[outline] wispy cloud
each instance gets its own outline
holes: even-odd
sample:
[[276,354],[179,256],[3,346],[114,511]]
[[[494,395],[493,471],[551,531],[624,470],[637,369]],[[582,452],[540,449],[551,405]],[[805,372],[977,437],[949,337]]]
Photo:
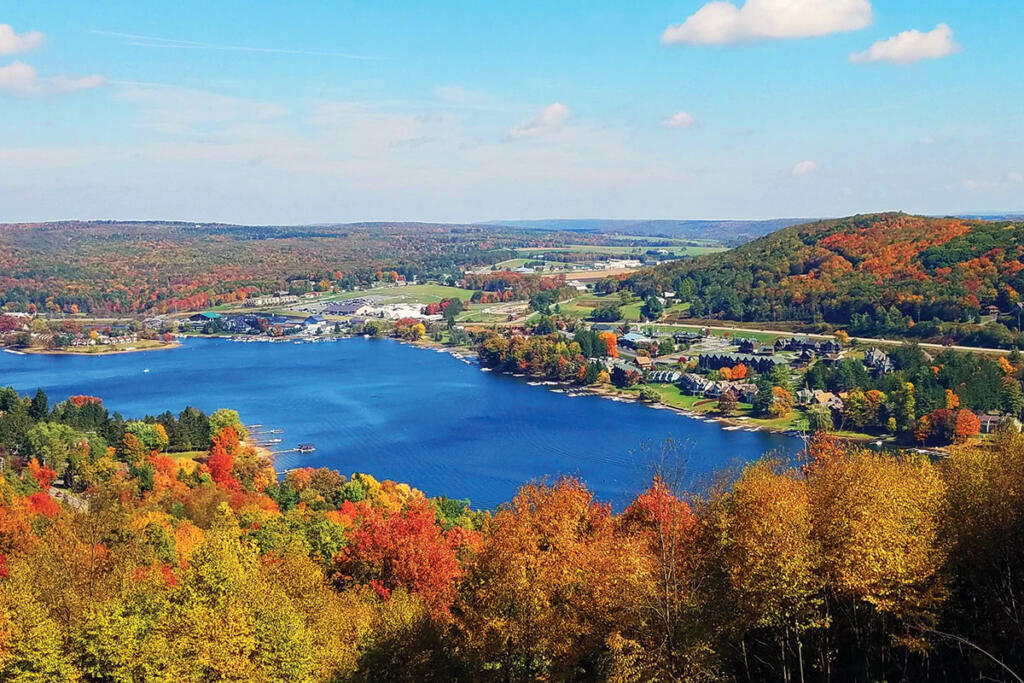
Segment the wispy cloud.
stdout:
[[818,167],[817,161],[809,160],[798,162],[793,168],[791,173],[795,176],[804,176],[816,172]]
[[11,26],[7,24],[0,24],[0,54],[13,54],[27,52],[36,49],[42,45],[45,39],[44,34],[37,31],[29,31],[22,34],[17,34]]
[[689,113],[685,111],[680,111],[665,119],[662,123],[663,127],[674,128],[688,128],[694,126],[696,122],[695,118]]
[[47,78],[40,78],[36,69],[32,66],[19,61],[15,61],[8,66],[0,67],[0,92],[22,97],[53,95],[99,87],[106,83],[105,77],[98,75],[92,75],[81,77],[71,77],[60,75]]
[[570,112],[567,106],[559,102],[555,102],[545,107],[538,116],[513,127],[509,132],[510,138],[522,138],[537,137],[556,132],[561,128],[569,116]]
[[375,60],[379,57],[332,51],[253,46],[232,45],[144,35],[95,29],[90,31],[94,34],[123,39],[126,45],[149,48],[206,50],[281,54],[336,57],[345,59],[360,60]]

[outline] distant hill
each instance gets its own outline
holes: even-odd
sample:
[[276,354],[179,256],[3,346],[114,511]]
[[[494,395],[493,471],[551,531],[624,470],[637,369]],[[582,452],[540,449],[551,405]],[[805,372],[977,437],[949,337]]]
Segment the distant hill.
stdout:
[[738,245],[788,226],[808,222],[807,218],[790,219],[783,218],[757,221],[735,220],[625,220],[603,219],[554,219],[493,221],[488,224],[508,227],[512,226],[534,229],[581,232],[610,233],[692,239],[712,239],[728,245]]
[[692,314],[741,321],[776,321],[789,320],[832,323],[857,334],[895,334],[933,338],[946,334],[959,339],[966,333],[952,325],[978,321],[990,305],[998,307],[1004,315],[1001,321],[1016,327],[1019,293],[1024,291],[1024,222],[937,218],[890,213],[826,220],[788,227],[727,252],[664,264],[635,277],[632,287],[643,287],[644,279],[652,276],[661,287],[674,289],[693,301]]

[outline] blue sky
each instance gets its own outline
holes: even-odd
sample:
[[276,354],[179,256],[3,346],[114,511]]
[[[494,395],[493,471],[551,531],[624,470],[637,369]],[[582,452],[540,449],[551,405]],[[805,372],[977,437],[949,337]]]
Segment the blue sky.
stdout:
[[463,221],[547,217],[674,218],[753,218],[838,215],[879,210],[943,213],[1024,210],[1024,45],[1017,34],[1024,15],[1020,0],[929,0],[736,0],[732,5],[694,1],[628,3],[593,0],[552,3],[268,1],[146,3],[105,1],[0,2],[0,222],[70,218],[158,218],[263,223],[387,220]]

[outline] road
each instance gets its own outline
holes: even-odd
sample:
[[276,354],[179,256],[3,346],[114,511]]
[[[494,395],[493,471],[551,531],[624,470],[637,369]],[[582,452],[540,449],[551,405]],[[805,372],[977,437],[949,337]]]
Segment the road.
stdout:
[[[816,339],[835,339],[834,335],[827,335],[767,329],[760,329],[725,326],[714,326],[695,324],[679,324],[657,323],[654,326],[683,329],[704,328],[714,331],[722,331],[748,333],[772,334],[786,337],[801,336]],[[1005,349],[952,345],[918,342],[918,347],[940,351],[950,349],[961,351],[986,353],[1000,355],[1005,355],[1010,352]],[[899,346],[903,344],[904,340],[889,340],[877,338],[857,337],[851,336],[849,341],[868,346]]]

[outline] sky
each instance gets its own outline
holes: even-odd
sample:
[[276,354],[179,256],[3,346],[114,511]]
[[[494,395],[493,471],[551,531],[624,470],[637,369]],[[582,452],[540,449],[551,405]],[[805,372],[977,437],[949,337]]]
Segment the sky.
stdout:
[[1024,43],[1019,37],[1024,5],[1020,0],[738,0],[732,2],[571,0],[552,2],[278,0],[141,2],[134,0],[0,0],[0,222],[77,219],[158,219],[266,224],[393,220],[453,222],[535,218],[645,218],[704,219],[836,216],[887,210],[942,214],[1024,211]]

